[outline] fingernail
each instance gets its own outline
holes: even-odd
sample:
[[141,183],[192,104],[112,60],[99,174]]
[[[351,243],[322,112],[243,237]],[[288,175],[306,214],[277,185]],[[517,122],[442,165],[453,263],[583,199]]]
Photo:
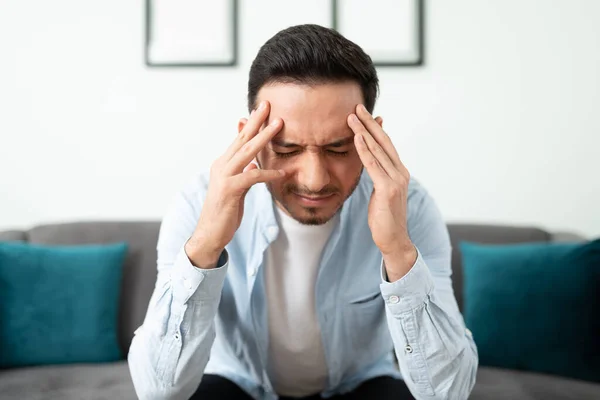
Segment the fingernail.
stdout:
[[278,125],[279,121],[279,119],[275,118],[277,119],[275,119],[272,121],[270,123],[271,126],[275,126]]
[[263,110],[265,107],[265,103],[266,102],[262,101],[259,106],[257,110],[258,111]]
[[351,114],[351,117],[352,121],[356,123],[356,122],[360,122],[359,121],[358,117],[354,114]]
[[278,170],[279,174],[282,176],[286,175],[285,174],[285,171],[283,170]]

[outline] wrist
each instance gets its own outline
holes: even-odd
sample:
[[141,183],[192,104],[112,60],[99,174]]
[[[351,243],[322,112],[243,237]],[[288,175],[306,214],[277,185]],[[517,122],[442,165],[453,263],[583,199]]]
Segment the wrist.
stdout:
[[410,242],[399,245],[395,247],[394,251],[382,254],[387,274],[390,282],[393,282],[401,278],[409,272],[416,262],[418,257],[418,253],[415,246]]
[[188,258],[192,264],[194,266],[201,269],[211,269],[216,267],[220,256],[223,250],[212,247],[193,237],[185,243],[184,249]]

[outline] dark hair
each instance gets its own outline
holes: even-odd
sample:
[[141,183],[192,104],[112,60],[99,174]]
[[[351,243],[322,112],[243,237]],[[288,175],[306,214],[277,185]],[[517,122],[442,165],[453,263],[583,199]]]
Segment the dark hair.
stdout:
[[378,93],[378,79],[376,70],[371,59],[358,45],[347,39],[335,30],[312,24],[291,26],[279,32],[266,42],[260,49],[250,68],[248,86],[248,107],[249,111],[255,108],[256,97],[260,89],[265,85],[271,83],[282,83],[317,84],[331,82],[353,81],[359,84],[362,89],[364,104],[368,111],[372,113]]

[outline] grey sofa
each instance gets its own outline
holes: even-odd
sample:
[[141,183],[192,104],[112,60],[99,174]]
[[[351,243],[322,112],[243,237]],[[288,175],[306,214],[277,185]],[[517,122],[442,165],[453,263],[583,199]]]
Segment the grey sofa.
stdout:
[[[119,320],[119,339],[122,352],[125,357],[135,329],[142,323],[155,280],[156,245],[160,222],[82,222],[63,224],[39,226],[27,231],[12,231],[0,232],[0,240],[17,240],[48,244],[76,244],[127,241],[130,247],[125,267],[121,295],[121,304]],[[136,399],[126,361],[106,364],[49,366],[0,370],[0,400],[25,399],[29,400],[54,399],[69,400]],[[575,400],[600,399],[600,385],[552,376],[526,372],[480,367],[476,385],[470,399],[544,399],[571,399]],[[539,229],[512,227],[473,225],[448,225],[455,250],[462,239],[486,243],[502,243],[536,241],[577,240],[576,236],[552,235]],[[462,279],[460,253],[456,250],[453,256],[454,284],[458,302],[462,305]]]

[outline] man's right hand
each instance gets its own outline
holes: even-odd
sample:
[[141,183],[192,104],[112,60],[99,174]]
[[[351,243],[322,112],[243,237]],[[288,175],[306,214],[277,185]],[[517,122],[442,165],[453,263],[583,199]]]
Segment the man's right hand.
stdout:
[[251,162],[256,156],[283,127],[283,121],[279,118],[272,121],[265,129],[260,130],[270,111],[270,106],[268,102],[264,101],[251,113],[250,118],[227,151],[212,164],[210,174],[210,179],[207,193],[197,225],[193,234],[185,245],[185,250],[191,262],[197,267],[207,269],[215,267],[224,248],[230,242],[241,223],[243,213],[245,196],[250,188],[256,183],[273,181],[282,178],[286,173],[281,170],[260,170],[258,166]]

